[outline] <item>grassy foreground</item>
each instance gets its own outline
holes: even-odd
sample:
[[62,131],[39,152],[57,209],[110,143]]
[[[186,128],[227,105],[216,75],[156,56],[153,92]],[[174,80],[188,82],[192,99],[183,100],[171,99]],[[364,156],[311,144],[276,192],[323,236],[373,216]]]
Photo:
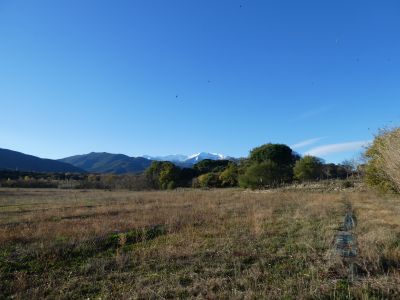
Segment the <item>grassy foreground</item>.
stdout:
[[[159,299],[170,298],[247,299],[266,298],[270,299],[349,298],[361,299],[400,298],[400,198],[393,196],[383,197],[369,193],[347,192],[318,193],[295,191],[253,192],[238,190],[183,190],[160,192],[29,190],[0,189],[0,298],[19,298],[23,299],[50,298],[65,299],[88,298]],[[334,250],[334,237],[340,226],[346,209],[345,202],[351,202],[357,218],[356,234],[359,252],[355,259],[357,267],[356,280],[348,281],[348,269]]]

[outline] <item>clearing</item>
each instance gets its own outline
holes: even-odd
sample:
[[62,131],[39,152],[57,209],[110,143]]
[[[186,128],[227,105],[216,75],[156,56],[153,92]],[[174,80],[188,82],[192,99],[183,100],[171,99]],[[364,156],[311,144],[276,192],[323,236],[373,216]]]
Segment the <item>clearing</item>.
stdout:
[[[396,196],[382,196],[369,192],[334,192],[277,191],[251,192],[238,189],[200,190],[183,190],[156,192],[146,192],[79,190],[0,189],[0,298],[54,298],[61,299],[92,298],[115,298],[152,299],[177,298],[239,299],[267,298],[272,299],[291,298],[400,298],[400,198]],[[348,258],[342,256],[336,241],[348,233],[356,237],[355,254],[350,256],[353,267],[349,268]],[[357,226],[343,229],[344,219],[349,216],[349,207]],[[350,268],[354,274],[349,275]]]

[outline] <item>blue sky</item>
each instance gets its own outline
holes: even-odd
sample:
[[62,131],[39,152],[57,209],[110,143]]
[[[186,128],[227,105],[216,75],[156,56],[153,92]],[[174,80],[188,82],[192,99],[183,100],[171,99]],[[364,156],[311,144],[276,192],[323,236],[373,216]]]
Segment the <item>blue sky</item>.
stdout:
[[189,154],[201,151],[216,152],[234,156],[246,156],[250,149],[267,142],[288,144],[301,153],[309,153],[336,163],[358,154],[364,143],[371,140],[379,127],[400,125],[400,1],[297,1],[237,0],[49,1],[1,0],[0,5],[0,147],[49,158],[58,158],[95,151],[141,155]]

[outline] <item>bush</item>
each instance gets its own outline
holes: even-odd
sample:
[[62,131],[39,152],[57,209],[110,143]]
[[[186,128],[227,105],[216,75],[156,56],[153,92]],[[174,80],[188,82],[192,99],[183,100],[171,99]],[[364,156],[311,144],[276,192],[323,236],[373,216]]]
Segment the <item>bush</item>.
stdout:
[[391,191],[400,192],[400,128],[395,128],[390,130],[382,130],[375,138],[371,146],[366,150],[365,155],[367,162],[365,169],[365,179],[367,184],[382,191],[387,192]]
[[321,160],[321,159],[318,158],[313,156],[306,156],[301,159],[297,161],[294,167],[294,174],[295,178],[302,181],[320,179],[322,174],[322,168],[323,164]]
[[236,165],[237,164],[232,163],[219,175],[219,179],[221,182],[221,186],[224,187],[232,187],[237,186],[238,182],[238,169]]
[[219,187],[221,186],[221,182],[219,179],[219,174],[217,173],[205,173],[207,174],[200,175],[197,179],[197,185],[200,187],[207,187],[212,188]]
[[231,162],[228,160],[216,160],[206,159],[196,163],[193,167],[193,168],[197,173],[199,175],[213,172],[216,173],[224,171],[228,166]]
[[280,182],[279,177],[280,179],[280,174],[281,170],[277,164],[271,161],[267,161],[259,164],[254,164],[247,168],[245,173],[239,177],[239,184],[241,187],[254,189],[258,188],[269,187],[277,186]]
[[170,182],[174,182],[175,186],[177,181],[178,183],[180,173],[180,169],[170,162],[165,162],[153,161],[150,167],[146,171],[145,173],[148,180],[152,184],[153,188],[167,189],[170,183]]
[[167,187],[168,190],[172,190],[176,188],[176,186],[175,182],[171,181],[170,181],[167,186]]
[[342,188],[349,188],[354,187],[354,183],[352,181],[346,180],[342,182]]

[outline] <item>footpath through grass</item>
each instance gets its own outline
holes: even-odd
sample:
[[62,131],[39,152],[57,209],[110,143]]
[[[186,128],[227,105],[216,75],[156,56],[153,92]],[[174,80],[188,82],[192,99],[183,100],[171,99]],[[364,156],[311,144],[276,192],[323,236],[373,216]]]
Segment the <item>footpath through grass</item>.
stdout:
[[[169,298],[269,299],[392,298],[400,298],[400,199],[396,197],[384,197],[363,193],[252,192],[238,190],[218,190],[210,191],[188,190],[165,192],[110,192],[104,191],[16,190],[2,189],[0,193],[0,298],[55,298],[59,299],[108,298],[158,299]],[[348,282],[348,270],[334,247],[334,238],[342,223],[346,210],[344,199],[352,204],[358,223],[356,229],[359,251],[357,258],[357,278],[352,282]]]

